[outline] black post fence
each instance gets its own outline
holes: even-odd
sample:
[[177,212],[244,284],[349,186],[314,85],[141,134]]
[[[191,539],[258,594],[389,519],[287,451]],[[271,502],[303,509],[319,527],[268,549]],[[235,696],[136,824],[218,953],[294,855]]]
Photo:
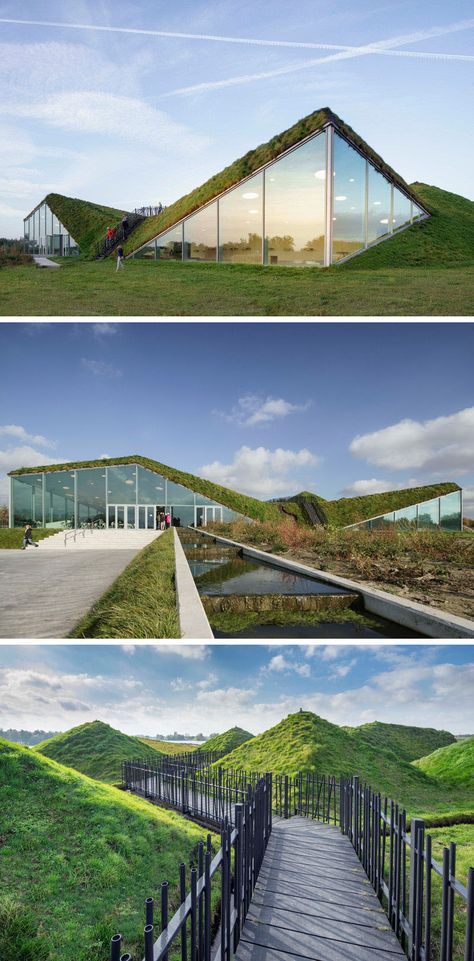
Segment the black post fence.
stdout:
[[[180,906],[170,920],[168,916],[168,886],[165,881],[161,886],[161,907],[159,919],[155,917],[153,896],[145,900],[145,925],[143,931],[144,961],[167,961],[169,952],[176,943],[180,943],[181,961],[211,961],[213,914],[212,888],[213,880],[220,872],[220,927],[214,946],[218,945],[212,961],[231,961],[249,906],[272,829],[272,775],[267,773],[253,786],[249,785],[245,800],[234,804],[234,825],[226,817],[221,821],[220,836],[220,848],[212,859],[212,837],[208,835],[205,850],[203,842],[199,842],[197,865],[191,867],[187,881],[185,864],[180,864]],[[118,933],[111,940],[110,961],[131,961],[130,955],[120,955],[123,939]]]

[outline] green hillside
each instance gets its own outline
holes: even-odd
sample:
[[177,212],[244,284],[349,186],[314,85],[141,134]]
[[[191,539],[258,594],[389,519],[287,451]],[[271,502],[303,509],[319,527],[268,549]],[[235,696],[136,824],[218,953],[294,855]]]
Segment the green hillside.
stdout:
[[474,811],[474,800],[469,791],[461,790],[446,795],[439,785],[411,764],[387,748],[376,747],[356,733],[341,728],[308,711],[303,711],[289,716],[274,727],[237,748],[215,765],[230,769],[260,771],[294,774],[307,771],[340,776],[358,775],[375,789],[405,805],[411,813]]
[[96,779],[110,783],[121,783],[121,761],[142,757],[149,757],[156,760],[160,753],[154,747],[145,745],[139,738],[128,736],[100,721],[94,721],[85,723],[66,732],[57,735],[35,746],[34,750],[54,760]]
[[123,216],[126,211],[75,198],[71,198],[51,192],[44,200],[69,232],[80,248],[80,253],[86,257],[95,255],[95,244],[104,239],[109,226],[116,228],[120,225]]
[[440,748],[432,753],[413,762],[417,768],[432,778],[455,785],[474,787],[474,736]]
[[[456,483],[450,482],[445,482],[436,484],[347,498],[341,498],[330,501],[323,498],[316,493],[304,491],[284,501],[280,502],[287,512],[306,518],[303,502],[305,500],[315,503],[323,521],[333,526],[341,527],[368,519],[390,511],[396,510],[446,494],[460,489]],[[295,503],[298,508],[297,512],[292,509]]]
[[197,842],[205,838],[206,832],[174,812],[164,811],[143,800],[91,779],[21,746],[0,739],[0,836],[2,847],[0,862],[0,953],[3,961],[96,961],[109,957],[109,938],[119,930],[123,935],[127,949],[136,957],[142,956],[143,906],[145,897],[155,893],[161,880],[169,880],[171,910],[178,904],[179,862],[192,863]]
[[237,726],[236,726],[223,733],[214,736],[199,747],[197,751],[218,751],[227,754],[239,747],[239,746],[253,738],[252,734]]
[[377,245],[337,268],[344,271],[391,268],[424,267],[428,268],[473,266],[474,262],[474,202],[438,187],[416,182],[411,186],[431,214],[430,218],[415,224],[386,242]]
[[400,757],[407,761],[413,761],[441,748],[457,743],[454,735],[446,731],[429,728],[423,728],[394,724],[389,724],[376,721],[353,728],[343,728],[347,731],[357,736],[358,735],[375,747],[383,749],[388,748]]
[[185,742],[173,742],[151,738],[139,737],[138,740],[144,744],[162,753],[171,755],[176,754],[181,754],[191,752],[197,749],[197,745]]

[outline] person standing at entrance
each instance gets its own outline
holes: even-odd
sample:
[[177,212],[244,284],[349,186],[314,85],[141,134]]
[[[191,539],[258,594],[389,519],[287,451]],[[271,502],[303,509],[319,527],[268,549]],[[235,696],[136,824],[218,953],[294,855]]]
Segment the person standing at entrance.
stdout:
[[171,516],[170,512],[167,512],[165,518],[166,526],[167,530],[171,525]]
[[163,511],[160,514],[160,529],[162,532],[165,528],[165,515]]
[[117,249],[117,265],[116,270],[118,271],[122,268],[124,268],[124,253],[122,245],[119,245]]
[[32,540],[32,528],[30,524],[27,524],[25,528],[24,533],[22,549],[24,550],[29,545],[37,547],[40,546]]

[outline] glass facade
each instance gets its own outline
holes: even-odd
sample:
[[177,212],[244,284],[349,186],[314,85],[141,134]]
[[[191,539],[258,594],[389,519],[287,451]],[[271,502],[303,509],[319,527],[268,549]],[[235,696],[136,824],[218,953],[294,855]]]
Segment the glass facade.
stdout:
[[31,254],[38,254],[64,256],[78,255],[80,251],[79,247],[63,225],[53,213],[47,204],[43,202],[40,206],[33,211],[24,221],[24,238],[26,251]]
[[439,528],[449,531],[462,531],[462,491],[456,491],[445,495],[382,515],[375,517],[363,522],[348,526],[352,528],[363,528],[372,530],[376,528],[393,526],[399,529],[409,529],[418,530]]
[[218,503],[139,465],[108,465],[105,460],[103,466],[17,475],[11,476],[11,515],[13,528],[30,522],[33,526],[68,528],[92,525],[98,527],[155,529],[159,527],[160,513],[170,511],[175,525],[206,525],[212,521],[231,521],[243,516]]
[[330,126],[266,165],[257,173],[233,187],[136,252],[134,256],[144,258],[211,261],[273,265],[324,266],[343,261],[427,214],[375,167],[371,161]]

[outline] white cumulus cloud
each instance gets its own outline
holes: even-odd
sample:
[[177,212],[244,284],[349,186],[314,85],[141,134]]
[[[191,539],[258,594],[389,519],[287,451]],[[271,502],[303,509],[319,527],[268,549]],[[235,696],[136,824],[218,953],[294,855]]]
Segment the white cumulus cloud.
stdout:
[[116,379],[122,376],[122,371],[114,366],[113,364],[98,360],[83,358],[81,360],[81,364],[83,368],[94,375],[95,377],[102,378]]
[[406,419],[377,431],[355,437],[351,443],[349,449],[353,455],[380,466],[393,469],[421,468],[434,473],[447,472],[463,473],[474,468],[474,406],[446,416],[442,416],[422,422],[410,419]]
[[306,662],[301,664],[280,654],[272,657],[265,671],[284,672],[293,672],[304,677],[309,677],[311,672],[310,665]]
[[411,487],[419,486],[420,482],[415,479],[410,479],[406,481],[400,482],[372,478],[370,479],[360,479],[346,486],[342,492],[342,496],[348,497],[357,496],[361,496],[395,490],[407,489]]
[[11,425],[6,425],[0,426],[0,435],[6,435],[22,441],[32,443],[42,447],[53,448],[57,445],[41,434],[29,434],[23,426],[10,424]]
[[235,454],[232,463],[226,464],[216,460],[199,468],[199,473],[215,482],[239,491],[259,497],[266,498],[288,493],[305,484],[297,479],[299,470],[317,466],[321,459],[305,448],[296,451],[279,448],[271,450],[262,446],[254,449],[243,445]]
[[282,398],[264,397],[258,395],[248,394],[240,397],[229,413],[221,412],[216,412],[227,421],[242,426],[254,426],[268,423],[276,419],[283,418],[290,414],[307,410],[311,402],[303,404],[294,404]]

